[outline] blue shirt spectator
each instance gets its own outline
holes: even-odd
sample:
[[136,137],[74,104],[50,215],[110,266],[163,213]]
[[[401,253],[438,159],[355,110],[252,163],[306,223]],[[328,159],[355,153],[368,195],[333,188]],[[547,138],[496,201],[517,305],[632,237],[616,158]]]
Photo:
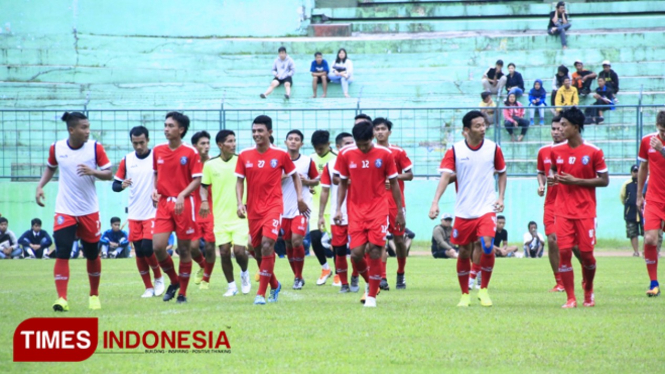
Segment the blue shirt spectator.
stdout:
[[47,232],[41,229],[42,223],[39,218],[36,218],[31,221],[31,229],[23,233],[18,240],[18,244],[22,247],[24,258],[44,258],[44,250],[46,250],[54,243]]
[[535,107],[539,107],[540,125],[544,125],[544,108],[546,105],[546,91],[542,85],[542,80],[538,79],[534,82],[533,88],[529,92],[529,107],[531,107],[529,111],[530,115],[530,125],[534,124]]
[[322,72],[329,73],[329,66],[326,60],[322,59],[320,63],[317,62],[317,60],[312,61],[310,69],[310,72],[315,73],[320,73]]
[[522,96],[525,90],[524,86],[524,82],[521,74],[515,70],[516,68],[515,63],[510,63],[508,66],[509,73],[506,77],[506,83],[505,87],[508,94],[514,93],[518,97]]
[[111,229],[104,232],[99,242],[102,250],[102,258],[124,258],[129,257],[130,248],[127,235],[120,227],[120,219],[114,216],[111,220]]
[[311,64],[310,71],[313,78],[312,84],[313,92],[313,98],[317,98],[317,90],[318,82],[322,84],[324,99],[327,95],[327,85],[330,80],[328,77],[330,70],[327,61],[323,59],[321,52],[315,52],[315,60]]

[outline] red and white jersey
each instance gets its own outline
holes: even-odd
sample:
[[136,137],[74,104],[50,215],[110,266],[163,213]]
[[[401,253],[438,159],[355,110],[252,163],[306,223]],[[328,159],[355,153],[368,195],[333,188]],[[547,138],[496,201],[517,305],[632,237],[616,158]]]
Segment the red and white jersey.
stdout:
[[196,178],[202,177],[202,164],[200,161],[200,157],[196,149],[190,145],[183,143],[175,150],[171,150],[168,143],[157,145],[153,150],[153,169],[157,174],[157,188],[158,192],[163,198],[176,197]]
[[77,167],[82,164],[94,169],[106,170],[111,168],[111,164],[102,145],[94,141],[87,141],[81,147],[74,149],[70,147],[67,139],[52,144],[49,150],[48,167],[55,169],[59,167],[59,187],[55,207],[55,212],[73,216],[82,216],[98,212],[99,206],[95,186],[95,176],[77,175]]
[[336,160],[335,168],[342,179],[351,179],[347,196],[349,216],[350,220],[366,220],[372,217],[388,216],[389,206],[385,194],[385,183],[386,179],[396,178],[398,174],[392,152],[387,148],[375,144],[369,152],[364,153],[354,144],[342,148]]
[[[333,183],[334,174],[339,174],[334,167],[337,158],[334,158],[325,165],[321,175],[320,183],[322,187],[326,187],[330,189],[329,198],[329,203],[331,207],[331,224],[335,224],[334,219],[337,212],[338,190],[338,186]],[[342,225],[348,225],[347,203],[348,195],[348,190],[347,192],[347,197],[342,204],[341,210],[342,210]]]
[[239,153],[235,171],[236,176],[246,179],[248,219],[258,219],[276,213],[281,215],[284,208],[281,184],[282,174],[289,176],[296,172],[296,168],[287,152],[271,145],[264,153],[260,153],[256,147],[247,148]]
[[[557,174],[565,173],[577,178],[588,179],[596,178],[599,173],[607,173],[608,169],[605,162],[603,151],[599,148],[585,141],[581,145],[576,148],[571,148],[567,141],[552,146],[551,157],[556,166]],[[569,185],[559,184],[557,194],[555,208],[555,215],[567,218],[579,219],[596,217],[596,200],[595,187],[586,187],[574,185]]]
[[[399,147],[392,145],[387,148],[392,152],[395,162],[398,173],[404,173],[412,169],[413,166],[411,161],[408,157],[405,150]],[[389,206],[392,209],[396,209],[396,204],[392,196],[392,193],[389,188],[386,188],[386,194],[388,198]],[[402,202],[402,206],[406,207],[404,191],[404,181],[399,179],[398,178],[398,182],[401,193]]]
[[639,161],[648,161],[649,180],[647,192],[645,199],[649,202],[654,202],[665,203],[665,158],[657,151],[651,147],[650,142],[653,137],[657,138],[661,143],[665,145],[665,141],[659,138],[658,133],[652,133],[643,137],[641,141],[638,156]]
[[456,173],[457,198],[454,211],[456,217],[467,219],[474,219],[495,211],[494,206],[496,199],[494,172],[502,173],[506,171],[506,165],[501,148],[491,140],[486,139],[476,148],[471,148],[465,140],[459,141],[446,151],[440,165],[439,172]]
[[[552,165],[551,150],[554,143],[544,146],[539,149],[537,157],[537,173],[543,174],[547,177],[549,174]],[[546,196],[545,201],[545,207],[551,207],[556,202],[557,185],[552,186],[547,186]]]
[[155,208],[153,204],[151,195],[154,188],[153,175],[154,177],[153,164],[153,151],[149,150],[148,154],[141,158],[134,152],[127,154],[121,161],[115,176],[115,180],[122,182],[127,179],[131,179],[132,183],[129,187],[128,219],[139,221],[151,219],[155,217]]
[[[281,182],[284,206],[283,218],[293,218],[300,215],[297,202],[297,195],[292,177],[283,178]],[[292,160],[296,168],[296,172],[301,175],[305,175],[310,180],[314,179],[318,177],[318,172],[315,164],[310,157],[300,154],[296,160]],[[304,201],[311,210],[312,207],[312,196],[308,187],[302,186],[302,197]]]

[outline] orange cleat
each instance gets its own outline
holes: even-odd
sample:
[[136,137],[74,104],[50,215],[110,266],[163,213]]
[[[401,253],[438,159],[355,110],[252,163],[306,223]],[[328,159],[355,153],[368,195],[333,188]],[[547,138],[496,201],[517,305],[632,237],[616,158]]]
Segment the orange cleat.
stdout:
[[336,275],[334,276],[332,286],[339,287],[341,287],[342,286],[340,278],[338,274],[334,274]]
[[554,286],[549,292],[563,292],[565,291],[565,287],[564,289],[563,285],[558,284]]
[[317,281],[317,285],[324,285],[329,277],[332,275],[332,270],[328,269],[326,270],[322,269],[322,272],[320,277]]
[[565,309],[571,308],[575,308],[577,307],[577,303],[575,299],[570,299],[561,307]]

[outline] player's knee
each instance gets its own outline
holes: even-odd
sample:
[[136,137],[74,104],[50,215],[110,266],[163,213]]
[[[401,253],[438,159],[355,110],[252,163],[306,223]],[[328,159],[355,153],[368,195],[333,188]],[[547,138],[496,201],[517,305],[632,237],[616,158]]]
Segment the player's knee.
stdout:
[[86,259],[91,261],[97,259],[97,258],[99,254],[99,248],[98,243],[92,243],[84,241],[82,241],[83,252]]
[[153,241],[149,239],[144,239],[142,242],[141,247],[143,256],[147,257],[151,257],[152,256],[154,252],[153,247]]
[[68,249],[64,249],[57,247],[56,248],[56,258],[59,259],[66,259],[66,260],[70,259],[71,253],[71,245],[68,247],[64,247]]
[[300,236],[295,236],[295,234],[292,238],[291,242],[291,246],[295,248],[295,247],[299,247],[303,245],[303,238]]
[[247,256],[245,248],[241,247],[234,247],[233,250],[234,254],[236,258],[243,258]]
[[644,237],[645,243],[647,245],[658,245],[658,235],[657,235],[653,233],[646,233]]

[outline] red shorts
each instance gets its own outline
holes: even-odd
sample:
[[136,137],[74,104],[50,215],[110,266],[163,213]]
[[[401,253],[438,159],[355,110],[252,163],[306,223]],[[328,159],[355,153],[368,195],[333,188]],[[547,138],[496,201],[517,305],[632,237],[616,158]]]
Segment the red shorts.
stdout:
[[665,203],[653,202],[645,202],[643,215],[644,221],[644,231],[654,230],[658,230],[663,228],[663,223],[665,220]]
[[198,224],[200,236],[206,243],[215,243],[214,226],[214,221],[207,219],[205,220],[198,220]]
[[355,220],[351,219],[348,226],[348,231],[350,238],[350,248],[356,248],[369,242],[380,247],[385,245],[387,230],[388,232],[388,219],[387,215],[382,215],[380,216],[373,216],[360,218]]
[[452,244],[461,245],[467,245],[475,242],[482,237],[494,237],[496,233],[496,214],[492,212],[477,218],[470,219],[455,217],[451,240]]
[[152,240],[155,221],[154,219],[142,220],[132,220],[128,220],[129,224],[129,236],[128,240],[131,242],[139,241],[145,239]]
[[303,237],[306,235],[307,231],[308,224],[308,220],[304,215],[300,215],[293,218],[282,218],[281,225],[282,230],[283,228],[283,239],[287,241],[291,240],[293,234],[299,235]]
[[405,232],[405,228],[403,227],[402,227],[398,229],[396,223],[397,212],[398,213],[396,206],[394,209],[390,207],[389,214],[389,233],[393,235],[394,236],[404,236]]
[[332,236],[331,245],[334,247],[345,246],[349,243],[348,232],[348,225],[331,225],[331,232]]
[[268,214],[258,219],[249,219],[248,221],[249,227],[250,243],[255,250],[261,248],[261,242],[263,237],[267,237],[277,241],[279,235],[281,219],[281,214],[277,213],[278,214]]
[[554,207],[552,205],[551,207],[545,206],[544,213],[543,224],[544,222],[545,232],[546,236],[548,236],[555,233],[556,231],[554,211]]
[[556,230],[558,247],[562,249],[568,249],[578,245],[580,252],[589,252],[593,251],[596,241],[596,218],[573,219],[559,216],[556,216]]
[[95,212],[87,215],[79,216],[73,216],[56,212],[54,219],[54,233],[59,230],[76,225],[77,227],[76,232],[76,236],[82,240],[89,243],[98,243],[101,237],[101,225],[99,217],[99,212]]
[[169,233],[175,231],[176,235],[179,240],[189,240],[196,239],[200,237],[198,226],[196,219],[195,205],[194,198],[191,196],[184,199],[184,205],[183,210],[180,215],[175,213],[175,198],[160,198],[157,208],[154,229],[154,234]]

